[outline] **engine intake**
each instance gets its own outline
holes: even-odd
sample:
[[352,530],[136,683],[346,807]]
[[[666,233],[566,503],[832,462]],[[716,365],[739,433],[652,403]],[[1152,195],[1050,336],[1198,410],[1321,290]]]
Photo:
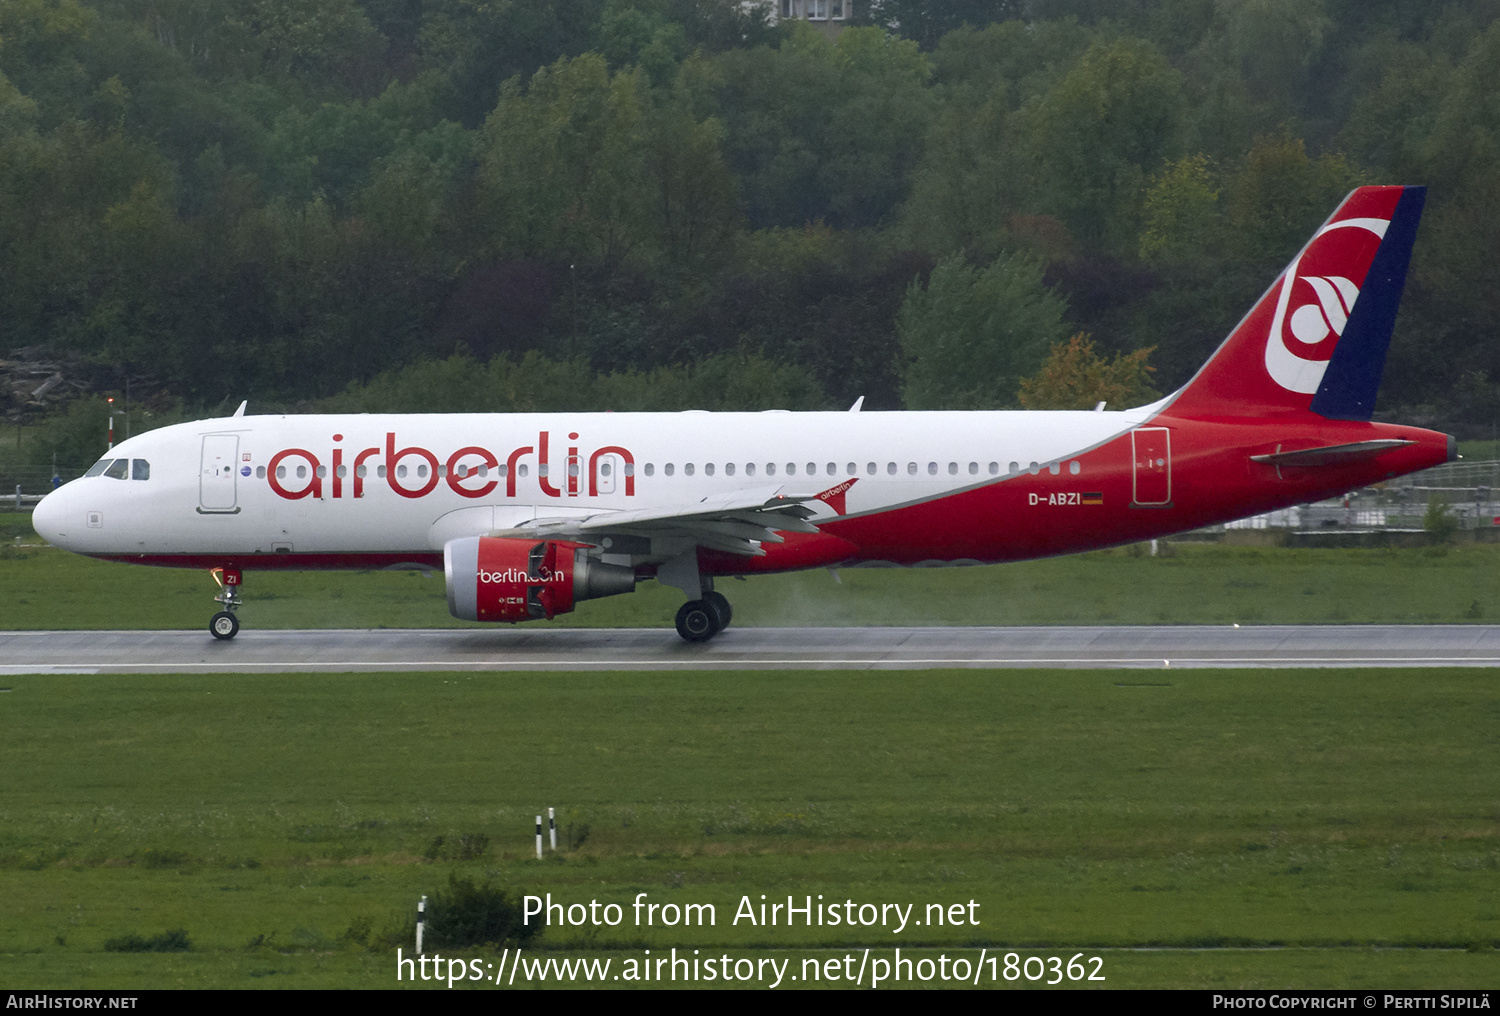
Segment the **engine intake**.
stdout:
[[495,537],[471,537],[449,541],[444,548],[445,577],[450,612],[456,617],[467,620],[513,622],[552,617],[572,611],[578,601],[633,591],[636,577],[631,567],[606,564],[588,557],[586,545],[565,541],[542,541]]

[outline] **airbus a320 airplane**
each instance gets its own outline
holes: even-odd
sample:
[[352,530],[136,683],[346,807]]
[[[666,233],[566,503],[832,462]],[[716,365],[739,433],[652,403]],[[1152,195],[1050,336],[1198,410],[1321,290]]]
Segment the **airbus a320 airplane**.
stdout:
[[1002,562],[1088,550],[1162,536],[1326,497],[1451,460],[1455,441],[1444,434],[1370,420],[1425,194],[1424,187],[1362,187],[1348,196],[1186,387],[1152,405],[1123,411],[1001,412],[877,412],[627,413],[242,416],[165,427],[124,441],[80,478],[49,494],[35,510],[34,528],[52,544],[107,560],[210,569],[223,585],[209,630],[219,640],[235,637],[242,575],[256,569],[444,569],[450,612],[461,619],[516,622],[568,613],[580,600],[626,593],[651,576],[686,593],[675,623],[684,640],[707,641],[730,623],[731,610],[714,579],[809,568],[888,564],[922,566]]

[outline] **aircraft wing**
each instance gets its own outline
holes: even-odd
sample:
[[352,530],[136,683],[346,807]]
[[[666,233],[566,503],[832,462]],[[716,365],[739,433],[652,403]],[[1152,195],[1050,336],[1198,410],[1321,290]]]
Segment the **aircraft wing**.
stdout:
[[746,556],[762,556],[766,553],[760,544],[785,542],[781,532],[817,533],[819,529],[808,520],[817,513],[803,503],[817,498],[815,494],[790,492],[784,487],[771,486],[708,496],[697,502],[650,508],[600,512],[583,517],[537,518],[515,529],[498,532],[494,535],[578,540],[596,544],[606,537],[672,537],[690,540],[698,546]]

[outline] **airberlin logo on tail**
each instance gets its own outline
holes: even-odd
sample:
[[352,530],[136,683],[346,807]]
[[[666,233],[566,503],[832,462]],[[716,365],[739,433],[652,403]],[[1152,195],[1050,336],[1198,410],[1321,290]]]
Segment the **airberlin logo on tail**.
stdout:
[[[621,489],[627,498],[635,495],[635,458],[627,448],[615,445],[600,447],[584,456],[577,445],[570,443],[558,467],[550,461],[551,432],[542,431],[535,444],[513,448],[503,459],[485,447],[471,445],[458,448],[441,461],[439,454],[420,446],[401,447],[395,432],[386,433],[383,447],[375,446],[356,451],[339,446],[345,436],[335,433],[327,464],[312,450],[298,448],[283,449],[272,456],[266,467],[266,478],[273,492],[284,499],[325,498],[364,497],[366,482],[384,482],[397,495],[415,500],[433,493],[442,482],[461,497],[475,499],[490,496],[504,481],[506,497],[518,497],[518,481],[530,481],[532,467],[541,493],[552,498],[607,495]],[[571,431],[566,437],[575,443],[580,434]]]
[[1272,378],[1286,390],[1308,394],[1316,392],[1358,297],[1370,265],[1389,224],[1385,218],[1352,218],[1325,225],[1283,275],[1265,354],[1266,367]]

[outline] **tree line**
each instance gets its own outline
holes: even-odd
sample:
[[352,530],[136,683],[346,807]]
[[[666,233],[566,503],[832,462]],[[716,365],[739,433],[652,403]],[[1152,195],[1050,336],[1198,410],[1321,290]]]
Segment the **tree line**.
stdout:
[[1379,410],[1487,435],[1500,409],[1499,289],[1490,250],[1500,230],[1500,3],[1495,0],[868,0],[836,39],[803,22],[772,24],[761,9],[718,0],[5,0],[0,26],[0,357],[35,347],[81,354],[197,408],[247,397],[260,406],[392,409],[845,407],[862,394],[869,408],[1019,407],[1023,384],[1087,351],[1117,364],[1150,348],[1151,386],[1166,392],[1190,375],[1346,191],[1364,182],[1428,183],[1429,199]]

